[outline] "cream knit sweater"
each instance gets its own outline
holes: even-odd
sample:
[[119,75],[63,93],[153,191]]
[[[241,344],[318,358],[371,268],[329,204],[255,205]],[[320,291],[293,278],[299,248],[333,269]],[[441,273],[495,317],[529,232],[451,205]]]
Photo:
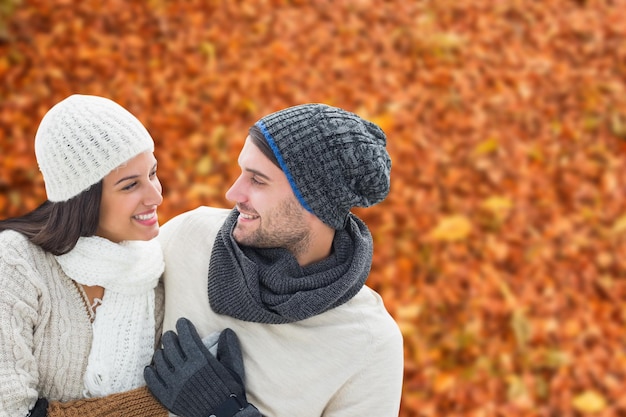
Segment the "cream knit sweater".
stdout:
[[[63,273],[54,256],[41,250],[38,246],[32,244],[22,235],[13,231],[0,232],[0,417],[26,416],[38,397],[44,397],[51,401],[64,402],[83,398],[83,378],[91,346],[92,336],[91,316],[83,294],[72,280]],[[162,284],[156,289],[156,332],[160,335],[163,313],[163,295]]]
[[266,324],[247,322],[213,312],[209,305],[207,291],[208,266],[215,236],[230,210],[201,207],[176,217],[162,226],[159,236],[164,252],[165,262],[164,276],[166,300],[164,330],[174,329],[177,318],[185,316],[195,324],[201,337],[228,327],[233,329],[239,337],[243,351],[248,399],[265,415],[275,417],[350,417],[361,416],[398,417],[403,375],[403,342],[399,328],[387,311],[380,296],[366,286],[348,302],[321,314],[302,321],[286,324]]

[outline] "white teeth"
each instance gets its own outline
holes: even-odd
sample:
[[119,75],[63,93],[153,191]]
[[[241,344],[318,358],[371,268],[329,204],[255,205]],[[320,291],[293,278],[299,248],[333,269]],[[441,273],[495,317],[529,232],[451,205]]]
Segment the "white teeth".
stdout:
[[245,219],[253,219],[257,217],[258,216],[247,215],[249,214],[240,213],[240,216]]
[[153,218],[155,218],[154,217],[156,213],[153,212],[153,213],[139,215],[133,216],[137,219],[143,221],[149,220]]

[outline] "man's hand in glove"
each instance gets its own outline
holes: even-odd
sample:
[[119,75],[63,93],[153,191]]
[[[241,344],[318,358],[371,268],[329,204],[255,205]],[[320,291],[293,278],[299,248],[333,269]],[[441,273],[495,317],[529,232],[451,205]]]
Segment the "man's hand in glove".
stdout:
[[218,339],[217,354],[215,358],[204,345],[192,323],[187,318],[180,318],[176,324],[178,335],[170,330],[162,336],[163,348],[155,352],[152,365],[145,368],[144,375],[148,387],[154,396],[171,412],[183,417],[207,417],[211,415],[218,417],[231,417],[245,409],[244,416],[260,415],[256,409],[247,402],[244,384],[244,372],[242,355],[237,335],[230,329],[223,330]]

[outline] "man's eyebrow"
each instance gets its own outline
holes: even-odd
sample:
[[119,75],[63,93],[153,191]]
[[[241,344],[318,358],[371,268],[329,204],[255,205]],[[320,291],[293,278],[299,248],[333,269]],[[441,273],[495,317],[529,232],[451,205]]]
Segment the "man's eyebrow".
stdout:
[[257,170],[253,169],[245,169],[245,171],[253,174],[259,176],[268,181],[271,181],[271,178],[265,174]]

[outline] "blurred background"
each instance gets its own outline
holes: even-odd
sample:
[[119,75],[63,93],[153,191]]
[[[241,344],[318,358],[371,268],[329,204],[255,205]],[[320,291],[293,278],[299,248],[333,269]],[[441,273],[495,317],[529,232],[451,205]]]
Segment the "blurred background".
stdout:
[[0,0],[0,218],[22,214],[44,201],[46,192],[34,158],[33,137],[43,115],[52,105],[73,93],[103,95],[125,106],[144,123],[154,138],[165,200],[159,211],[161,222],[198,205],[230,207],[223,195],[238,173],[237,156],[251,124],[271,111],[306,102],[322,102],[352,111],[379,124],[386,131],[392,162],[392,192],[382,204],[355,212],[369,224],[375,239],[374,265],[368,284],[380,292],[403,332],[405,343],[405,376],[401,416],[626,416],[626,72],[626,0],[477,0],[473,1],[295,0],[208,1],[190,0]]

